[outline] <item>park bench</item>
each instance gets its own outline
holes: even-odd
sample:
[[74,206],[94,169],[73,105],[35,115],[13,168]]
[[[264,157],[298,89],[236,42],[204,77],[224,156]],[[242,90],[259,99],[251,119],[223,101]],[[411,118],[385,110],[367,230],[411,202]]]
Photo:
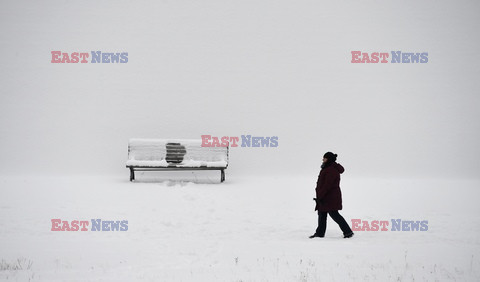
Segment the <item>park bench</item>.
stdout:
[[221,182],[225,181],[225,170],[228,165],[228,146],[224,147],[202,147],[202,140],[174,139],[130,139],[128,146],[128,159],[125,166],[130,169],[130,181],[135,181],[135,171],[160,171],[183,170],[221,170]]

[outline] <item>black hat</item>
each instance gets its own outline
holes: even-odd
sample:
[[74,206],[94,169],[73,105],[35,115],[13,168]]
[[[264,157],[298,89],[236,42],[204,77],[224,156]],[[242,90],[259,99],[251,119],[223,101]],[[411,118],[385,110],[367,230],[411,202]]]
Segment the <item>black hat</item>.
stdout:
[[324,159],[325,157],[328,161],[329,162],[335,162],[337,158],[337,154],[335,154],[331,152],[328,152],[324,154]]

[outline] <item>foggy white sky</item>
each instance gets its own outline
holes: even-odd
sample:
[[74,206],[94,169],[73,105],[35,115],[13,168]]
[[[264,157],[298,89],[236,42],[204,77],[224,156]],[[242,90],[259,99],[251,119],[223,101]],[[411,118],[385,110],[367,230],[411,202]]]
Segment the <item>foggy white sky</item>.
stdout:
[[[400,2],[368,1],[244,1],[0,1],[0,48],[2,56],[0,68],[0,154],[2,158],[0,174],[19,173],[115,173],[129,175],[125,166],[128,138],[199,138],[203,133],[218,136],[239,136],[243,134],[279,137],[279,148],[232,148],[229,173],[239,175],[258,172],[266,166],[269,173],[317,173],[323,153],[330,150],[339,154],[339,160],[352,175],[387,177],[478,177],[480,169],[479,65],[476,61],[479,42],[479,4],[475,1],[404,1]],[[352,64],[350,52],[355,50],[370,52],[428,52],[429,63],[425,64]],[[128,64],[52,64],[50,51],[67,52],[128,52]]]

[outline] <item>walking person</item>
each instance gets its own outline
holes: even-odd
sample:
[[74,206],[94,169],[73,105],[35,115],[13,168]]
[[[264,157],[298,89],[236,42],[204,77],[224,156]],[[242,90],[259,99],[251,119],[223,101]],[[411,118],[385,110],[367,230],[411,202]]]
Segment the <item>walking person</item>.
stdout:
[[318,177],[316,189],[316,205],[315,210],[318,211],[318,226],[315,233],[309,238],[321,237],[325,236],[327,221],[327,214],[338,224],[342,231],[345,238],[351,238],[354,234],[348,224],[338,211],[342,209],[342,199],[340,187],[340,174],[344,173],[344,168],[336,162],[337,154],[330,152],[326,152],[323,158],[322,168]]

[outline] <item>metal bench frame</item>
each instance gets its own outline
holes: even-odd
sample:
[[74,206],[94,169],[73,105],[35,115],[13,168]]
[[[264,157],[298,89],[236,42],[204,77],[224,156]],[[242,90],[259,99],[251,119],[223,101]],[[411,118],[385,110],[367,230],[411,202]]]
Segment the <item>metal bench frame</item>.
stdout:
[[220,170],[221,172],[221,182],[225,182],[225,174],[224,170],[228,167],[187,167],[181,166],[183,167],[177,167],[174,165],[171,167],[158,167],[136,166],[128,166],[126,167],[130,169],[130,181],[134,181],[135,179],[135,171],[170,171],[189,170]]

